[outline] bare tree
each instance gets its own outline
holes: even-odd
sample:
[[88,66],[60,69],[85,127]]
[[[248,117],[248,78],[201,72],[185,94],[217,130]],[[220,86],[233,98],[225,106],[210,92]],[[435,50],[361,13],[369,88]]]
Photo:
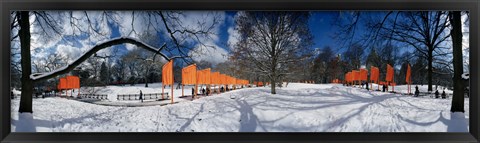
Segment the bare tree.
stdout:
[[447,19],[444,17],[446,12],[438,11],[433,12],[405,12],[404,15],[407,19],[395,24],[399,28],[383,28],[388,31],[394,33],[388,36],[392,39],[400,42],[405,43],[416,49],[416,51],[421,53],[423,57],[427,59],[428,63],[428,71],[427,75],[428,83],[428,91],[432,91],[433,64],[434,56],[441,56],[444,54],[436,54],[433,52],[437,52],[442,48],[447,48],[440,45],[445,42],[450,35],[444,32],[448,26]]
[[287,68],[287,64],[301,61],[305,56],[307,47],[312,46],[312,36],[307,25],[309,16],[309,12],[242,12],[236,21],[237,25],[239,26],[238,30],[241,35],[241,39],[236,49],[243,55],[242,59],[253,65],[250,70],[267,77],[271,84],[271,93],[276,94],[275,88],[278,79],[290,73]]
[[451,11],[453,12],[449,12],[449,19],[452,26],[451,32],[453,45],[453,51],[454,59],[453,57],[454,71],[454,75],[453,79],[454,83],[454,94],[452,98],[452,101],[451,112],[464,112],[464,89],[462,77],[461,77],[464,71],[463,70],[463,66],[462,45],[462,31],[461,12],[459,11]]
[[[389,12],[380,12],[384,15],[376,18],[368,15],[361,12],[353,12],[345,14],[354,16],[355,20],[348,22],[343,22],[347,24],[342,25],[338,24],[349,33],[341,33],[336,37],[344,38],[348,35],[354,34],[354,28],[350,27],[358,27],[362,25],[358,23],[365,23],[368,32],[364,33],[363,38],[357,38],[358,40],[352,42],[360,42],[364,45],[375,44],[379,42],[387,42],[387,45],[393,45],[392,41],[400,43],[405,45],[405,47],[411,47],[421,54],[423,58],[427,59],[428,65],[427,79],[428,81],[428,90],[432,92],[432,76],[434,72],[433,65],[437,57],[448,55],[451,53],[445,52],[448,48],[441,45],[448,41],[449,34],[444,31],[449,26],[445,11],[420,11],[416,12],[410,11],[391,11]],[[365,22],[358,22],[364,18]]]

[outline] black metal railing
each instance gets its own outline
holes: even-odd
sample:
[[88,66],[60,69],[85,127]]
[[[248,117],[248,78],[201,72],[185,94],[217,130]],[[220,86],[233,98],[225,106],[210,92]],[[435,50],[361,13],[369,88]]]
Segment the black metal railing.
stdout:
[[80,94],[80,97],[83,98],[98,99],[102,100],[106,100],[108,99],[108,95],[106,94]]
[[[141,100],[140,98],[140,94],[121,94],[117,95],[117,100]],[[144,100],[158,99],[162,98],[162,93],[145,93],[147,94],[142,94],[143,101]],[[169,98],[168,93],[164,93],[165,96],[166,94],[166,98]]]

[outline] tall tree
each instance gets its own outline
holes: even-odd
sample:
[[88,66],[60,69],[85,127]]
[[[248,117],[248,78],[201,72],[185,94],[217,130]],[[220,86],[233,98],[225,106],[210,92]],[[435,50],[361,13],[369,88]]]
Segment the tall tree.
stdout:
[[353,44],[352,46],[347,49],[348,50],[344,52],[344,56],[343,56],[348,63],[348,68],[353,69],[359,69],[361,66],[361,60],[363,56],[364,52],[364,48],[359,44]]
[[19,25],[20,28],[18,34],[20,39],[21,53],[21,58],[22,78],[21,76],[22,82],[22,90],[20,102],[19,112],[28,112],[32,113],[32,103],[33,85],[33,81],[30,79],[31,71],[32,73],[31,66],[30,41],[30,22],[29,17],[30,19],[29,12],[27,11],[18,11],[17,14],[18,18],[17,18]]
[[261,12],[249,11],[247,12],[240,12],[236,22],[241,38],[237,45],[238,49],[245,54],[244,59],[249,61],[255,66],[250,70],[254,70],[258,73],[267,77],[271,84],[271,93],[276,95],[276,84],[281,77],[291,73],[287,69],[289,63],[294,63],[303,59],[307,53],[306,51],[308,47],[312,45],[312,37],[308,25],[308,21],[310,14],[307,12],[276,12]]
[[448,20],[444,17],[446,12],[440,11],[421,11],[419,12],[403,12],[404,20],[395,23],[395,27],[383,27],[387,31],[384,36],[396,41],[404,43],[416,49],[417,52],[421,53],[422,57],[427,58],[428,68],[427,76],[428,86],[428,91],[432,91],[433,65],[435,56],[440,56],[443,54],[437,54],[439,49],[445,49],[445,47],[441,47],[441,44],[445,42],[450,35],[445,33],[446,26],[448,28]]
[[370,68],[372,66],[379,67],[382,63],[382,62],[375,48],[372,48],[372,49],[367,57],[366,64],[366,68]]
[[453,78],[454,86],[454,91],[453,95],[452,100],[451,112],[464,112],[464,88],[462,79],[463,69],[462,43],[462,31],[461,12],[459,11],[453,11],[449,13],[450,22],[452,26],[451,33],[452,40],[453,46],[453,54],[454,74]]
[[[444,31],[448,25],[445,11],[390,11],[388,12],[380,12],[385,15],[375,18],[368,14],[364,14],[364,12],[354,12],[350,14],[344,14],[353,17],[344,22],[346,20],[336,20],[341,24],[337,24],[341,29],[342,33],[338,34],[337,39],[343,41],[352,43],[358,42],[365,46],[368,45],[378,43],[386,40],[389,44],[387,45],[394,44],[393,42],[398,42],[398,44],[405,44],[405,47],[411,47],[421,54],[421,56],[427,60],[428,68],[427,76],[428,86],[428,90],[432,91],[433,64],[436,60],[435,57],[445,56],[447,53],[440,52],[440,51],[449,49],[446,47],[442,47],[442,43],[444,43],[450,35]],[[368,32],[362,36],[364,38],[355,38],[355,29],[362,25],[358,23],[365,23]],[[359,22],[363,19],[367,20],[364,22]],[[346,16],[340,16],[339,18]]]
[[315,75],[312,77],[316,77],[316,81],[318,81],[321,83],[326,83],[330,80],[328,78],[332,76],[328,74],[332,71],[329,70],[335,65],[332,65],[330,64],[334,57],[334,53],[333,52],[329,46],[326,46],[316,58],[314,59],[312,69],[312,75]]

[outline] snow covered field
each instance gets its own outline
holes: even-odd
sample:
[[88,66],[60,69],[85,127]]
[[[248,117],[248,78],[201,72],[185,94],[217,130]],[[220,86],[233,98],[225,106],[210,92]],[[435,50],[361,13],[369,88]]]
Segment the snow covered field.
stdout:
[[[421,97],[414,97],[397,94],[379,92],[333,84],[313,84],[291,83],[285,88],[277,88],[277,95],[270,95],[270,87],[250,88],[237,90],[202,98],[192,101],[179,99],[182,90],[175,90],[175,100],[180,103],[163,106],[127,107],[104,106],[60,98],[33,99],[33,114],[18,114],[19,97],[12,101],[12,132],[19,132],[167,132],[321,132],[468,132],[469,107],[469,99],[465,97],[465,114],[460,113],[450,114],[451,97],[447,99],[432,99],[427,96]],[[113,87],[105,88],[98,93],[110,93],[109,98],[118,92],[122,94],[135,93],[142,88],[142,93],[161,92],[160,85],[150,84],[150,89],[138,86],[129,88]],[[396,86],[395,91],[406,92],[406,86]],[[191,94],[191,89],[187,88],[184,94]],[[426,91],[426,84],[420,90]],[[170,88],[166,88],[165,92],[170,92]]]

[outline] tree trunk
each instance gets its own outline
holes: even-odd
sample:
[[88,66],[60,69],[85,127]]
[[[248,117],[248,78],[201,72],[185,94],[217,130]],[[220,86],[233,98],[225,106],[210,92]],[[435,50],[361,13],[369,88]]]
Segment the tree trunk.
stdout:
[[272,77],[270,78],[271,90],[271,94],[276,94],[276,81],[277,73],[275,63],[276,63],[276,59],[273,59],[272,62]]
[[27,11],[20,11],[22,12],[17,12],[17,15],[19,15],[18,21],[20,28],[18,35],[19,34],[20,41],[21,47],[21,61],[22,75],[21,79],[22,87],[21,97],[20,101],[19,110],[20,113],[27,112],[32,113],[32,102],[33,86],[33,82],[30,78],[31,70],[31,65],[30,42],[30,37],[31,39],[30,31],[29,12]]
[[[145,87],[148,87],[148,76],[149,70],[147,69],[147,71],[146,71],[144,79],[145,79]],[[150,67],[146,67],[148,68]],[[172,87],[173,89],[173,86]]]
[[453,78],[454,88],[452,100],[451,112],[464,112],[464,88],[462,79],[461,75],[463,74],[463,67],[462,42],[461,21],[461,16],[460,11],[453,11],[455,12],[450,12],[452,17],[451,18],[452,27],[451,34],[453,46],[453,53],[454,75],[454,80]]
[[428,86],[428,91],[433,91],[432,84],[433,80],[432,82],[433,70],[433,47],[429,47],[428,58],[428,70],[427,74]]
[[276,88],[275,90],[276,86],[276,79],[274,76],[272,79],[271,77],[270,83],[271,81],[270,85],[271,83],[271,94],[276,94]]

